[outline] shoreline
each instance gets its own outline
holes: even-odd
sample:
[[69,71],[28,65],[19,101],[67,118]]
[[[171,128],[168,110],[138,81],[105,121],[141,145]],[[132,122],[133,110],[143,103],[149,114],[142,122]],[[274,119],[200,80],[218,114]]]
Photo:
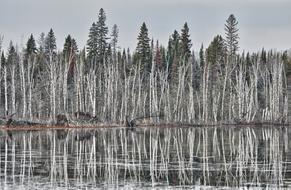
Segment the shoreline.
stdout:
[[213,127],[222,128],[242,128],[246,127],[253,128],[266,128],[291,127],[291,123],[279,123],[264,122],[260,123],[239,123],[241,124],[233,123],[210,124],[194,124],[178,123],[174,123],[144,124],[140,124],[134,127],[135,128],[130,128],[125,125],[117,124],[104,124],[106,123],[82,125],[81,124],[73,125],[20,125],[10,126],[8,127],[4,125],[0,125],[0,130],[11,131],[15,131],[38,130],[51,130],[74,129],[102,129],[102,128],[106,129],[121,128],[133,129],[140,128],[215,128]]

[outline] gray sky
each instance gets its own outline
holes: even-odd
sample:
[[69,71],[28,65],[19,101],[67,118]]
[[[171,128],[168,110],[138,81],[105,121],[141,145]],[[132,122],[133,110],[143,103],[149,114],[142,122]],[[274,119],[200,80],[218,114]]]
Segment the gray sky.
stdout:
[[165,46],[169,37],[176,28],[179,32],[186,20],[189,27],[194,50],[198,51],[202,42],[206,47],[216,34],[220,34],[224,36],[224,27],[225,21],[232,12],[239,22],[240,50],[256,51],[264,47],[268,49],[273,48],[280,50],[291,49],[291,0],[182,0],[102,0],[0,0],[0,34],[4,36],[4,46],[6,47],[11,39],[19,44],[25,43],[32,32],[36,39],[42,31],[47,33],[52,27],[57,37],[58,49],[61,49],[66,35],[70,34],[77,39],[78,47],[83,48],[88,37],[88,32],[92,22],[96,21],[99,9],[104,7],[107,17],[107,24],[111,33],[112,24],[117,24],[119,28],[119,45],[125,48],[130,47],[132,51],[138,41],[136,39],[142,22],[145,21],[149,30],[149,35],[155,39],[159,39]]

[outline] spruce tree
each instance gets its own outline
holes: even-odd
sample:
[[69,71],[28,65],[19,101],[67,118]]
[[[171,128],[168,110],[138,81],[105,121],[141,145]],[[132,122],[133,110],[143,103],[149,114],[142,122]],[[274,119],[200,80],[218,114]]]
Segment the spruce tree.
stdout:
[[187,21],[184,25],[182,30],[181,31],[181,52],[183,57],[187,60],[191,54],[191,49],[192,45],[190,37],[189,30],[187,23]]
[[175,29],[173,33],[170,37],[168,45],[167,58],[169,73],[169,79],[175,78],[172,76],[175,75],[177,72],[178,67],[179,63],[180,54],[181,50],[180,45],[180,36],[179,34]]
[[98,17],[98,21],[95,23],[97,24],[93,23],[92,25],[89,32],[89,38],[87,42],[87,48],[88,56],[91,60],[92,58],[98,63],[103,63],[104,57],[106,55],[107,47],[107,41],[108,37],[107,36],[108,32],[108,28],[105,23],[106,21],[106,16],[105,12],[102,7],[99,11]]
[[99,12],[98,19],[97,24],[96,22],[97,32],[98,30],[97,37],[98,42],[97,45],[97,61],[100,63],[102,63],[107,49],[107,41],[108,37],[107,36],[108,32],[108,28],[105,23],[106,19],[106,16],[104,11],[102,7]]
[[66,64],[68,64],[68,74],[69,72],[68,78],[67,80],[69,84],[72,84],[75,65],[76,63],[76,58],[78,50],[77,45],[75,39],[74,39],[69,35],[68,35],[65,40],[63,51],[63,53],[64,59]]
[[116,53],[117,48],[118,36],[119,31],[117,26],[118,25],[114,24],[112,30],[111,39],[112,37],[111,42],[111,46],[114,54],[115,53]]
[[179,57],[180,53],[180,42],[179,44],[180,37],[179,33],[175,30],[171,37],[171,42],[170,44],[171,48],[173,57],[174,56]]
[[68,59],[73,56],[75,56],[78,51],[77,43],[76,42],[74,38],[73,38],[69,35],[68,35],[65,40],[63,51],[63,54],[66,59]]
[[56,54],[56,48],[57,48],[56,44],[56,40],[55,35],[52,29],[51,28],[45,39],[45,53],[47,57],[51,56],[55,56]]
[[37,51],[35,40],[32,34],[31,34],[28,40],[26,45],[25,54],[27,58],[33,54],[35,54]]
[[97,37],[98,33],[96,24],[94,23],[96,22],[93,22],[91,27],[89,31],[89,37],[87,41],[87,47],[88,57],[89,59],[94,58],[97,56],[97,50],[98,44],[97,46],[98,42]]
[[156,66],[157,69],[161,70],[163,67],[162,59],[161,50],[159,45],[159,41],[157,39],[156,43],[155,52],[154,62]]
[[238,23],[234,15],[232,14],[231,14],[226,21],[225,28],[226,39],[225,40],[225,44],[227,48],[227,54],[229,59],[231,59],[228,61],[233,61],[233,60],[235,57],[235,55],[239,48],[238,42],[239,38],[238,32],[239,30],[237,27]]
[[223,63],[224,59],[224,54],[225,50],[224,46],[224,42],[223,38],[219,35],[217,35],[213,40],[209,46],[206,51],[207,55],[207,62],[209,62],[211,64],[219,64],[219,65]]
[[10,42],[8,50],[7,63],[9,65],[13,65],[17,63],[18,61],[18,55],[16,50],[13,44],[11,43],[13,42]]
[[150,50],[150,40],[148,36],[148,31],[147,27],[145,23],[143,23],[140,29],[140,32],[137,39],[138,39],[138,42],[136,50],[138,58],[141,64],[141,67],[145,69],[145,71],[150,71],[151,66],[150,61],[151,51]]

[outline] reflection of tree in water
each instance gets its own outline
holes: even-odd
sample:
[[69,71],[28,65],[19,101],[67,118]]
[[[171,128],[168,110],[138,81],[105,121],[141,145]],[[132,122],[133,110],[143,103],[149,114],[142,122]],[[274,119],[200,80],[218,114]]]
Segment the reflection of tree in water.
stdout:
[[[288,129],[274,128],[228,128],[224,127],[194,128],[135,128],[134,132],[123,128],[99,129],[58,130],[50,131],[31,131],[27,132],[11,131],[12,139],[6,140],[7,133],[1,132],[0,141],[1,146],[0,155],[1,176],[5,176],[3,168],[6,168],[6,175],[8,180],[13,175],[15,179],[24,180],[32,179],[35,175],[50,181],[55,184],[61,183],[74,184],[73,180],[81,180],[85,182],[100,184],[111,184],[122,183],[130,181],[136,184],[144,183],[149,184],[180,185],[192,185],[196,184],[218,186],[231,186],[264,185],[273,184],[281,186],[290,174],[286,170],[289,166],[287,162],[290,158],[288,151]],[[4,180],[0,176],[0,181]]]

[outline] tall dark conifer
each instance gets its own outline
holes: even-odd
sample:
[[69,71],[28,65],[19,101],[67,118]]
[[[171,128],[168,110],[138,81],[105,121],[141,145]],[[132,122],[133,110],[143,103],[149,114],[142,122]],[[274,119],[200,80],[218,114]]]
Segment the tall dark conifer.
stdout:
[[105,12],[102,7],[99,12],[98,19],[97,24],[96,22],[97,32],[98,30],[97,37],[98,42],[97,45],[97,62],[102,63],[103,63],[106,53],[107,49],[107,40],[109,39],[107,36],[108,32],[108,28],[105,23],[106,21],[106,16]]
[[76,42],[74,38],[73,38],[69,35],[68,35],[65,40],[63,51],[64,56],[67,58],[69,58],[71,56],[75,56],[75,55],[78,51],[77,43]]
[[92,25],[89,30],[89,37],[87,41],[87,46],[88,58],[90,58],[90,59],[95,57],[96,55],[97,57],[97,46],[98,48],[97,42],[98,44],[97,35],[98,33],[97,28],[95,22],[93,22]]
[[181,31],[181,53],[183,57],[187,60],[191,54],[191,49],[192,45],[189,32],[189,27],[188,29],[187,21],[184,25],[182,30]]
[[138,39],[138,42],[136,50],[138,58],[138,62],[139,60],[141,64],[141,66],[146,71],[150,72],[151,66],[150,60],[151,58],[150,41],[149,37],[148,36],[148,31],[147,27],[145,23],[143,23],[140,29],[140,32],[137,39]]
[[209,46],[206,51],[207,57],[207,62],[208,62],[213,65],[215,64],[219,64],[219,65],[223,63],[224,61],[224,52],[225,54],[224,42],[223,38],[219,35],[217,35],[213,40]]
[[89,37],[87,41],[87,50],[89,59],[93,59],[95,62],[99,63],[103,63],[103,62],[105,59],[107,48],[108,48],[107,43],[108,38],[107,36],[108,32],[108,28],[105,23],[106,21],[106,16],[105,12],[103,8],[99,9],[98,20],[96,23],[94,21],[89,31]]
[[25,51],[25,55],[28,57],[31,55],[36,53],[37,51],[35,40],[32,34],[31,34],[27,42]]
[[46,56],[54,56],[56,55],[56,51],[57,47],[56,44],[56,40],[55,35],[52,29],[51,28],[45,39],[45,52]]
[[11,41],[8,49],[7,62],[6,61],[7,65],[11,66],[9,65],[13,65],[17,64],[18,60],[18,55],[16,50],[13,44],[12,43]]
[[237,50],[238,52],[239,47],[238,43],[239,37],[238,33],[239,29],[237,27],[238,23],[234,15],[232,13],[226,21],[225,28],[226,39],[225,37],[225,44],[227,48],[227,55],[229,59],[229,61],[233,61],[233,60],[235,57]]

